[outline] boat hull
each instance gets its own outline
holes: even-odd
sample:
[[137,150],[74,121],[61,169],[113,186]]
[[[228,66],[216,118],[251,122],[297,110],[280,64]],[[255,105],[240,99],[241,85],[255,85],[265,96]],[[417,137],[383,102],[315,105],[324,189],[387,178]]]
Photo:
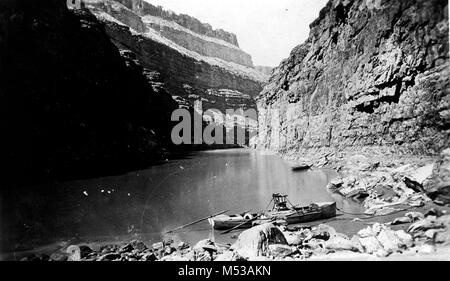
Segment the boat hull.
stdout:
[[308,222],[326,219],[332,218],[336,216],[336,202],[329,203],[319,203],[322,204],[317,211],[314,211],[302,213],[296,213],[289,215],[279,214],[275,213],[269,217],[276,219],[281,219],[285,220],[289,224],[295,224]]
[[238,219],[226,216],[223,216],[219,218],[213,218],[214,224],[214,229],[219,230],[226,230],[234,228],[249,228],[253,226],[253,224],[259,224],[267,221],[267,222],[280,219],[285,220],[289,224],[294,224],[326,219],[331,218],[336,216],[336,202],[326,202],[324,203],[318,203],[318,209],[313,211],[305,211],[301,212],[301,208],[298,208],[298,212],[293,210],[281,212],[270,212],[266,213],[267,219]]
[[237,228],[248,228],[252,227],[253,220],[248,220],[242,219],[244,220],[236,221],[222,221],[220,220],[214,221],[214,229],[219,230],[226,230],[234,228],[238,226],[240,226]]

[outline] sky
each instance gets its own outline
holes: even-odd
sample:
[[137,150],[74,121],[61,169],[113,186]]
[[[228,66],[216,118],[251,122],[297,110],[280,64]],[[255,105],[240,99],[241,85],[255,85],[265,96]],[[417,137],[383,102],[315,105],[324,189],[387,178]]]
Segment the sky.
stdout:
[[317,18],[321,9],[326,5],[327,0],[145,0],[153,5],[160,5],[173,12],[187,14],[212,25],[214,29],[220,28],[236,34],[241,48],[252,56],[254,65],[273,66],[278,66],[282,60],[288,57],[292,49],[306,40],[309,34],[309,24]]

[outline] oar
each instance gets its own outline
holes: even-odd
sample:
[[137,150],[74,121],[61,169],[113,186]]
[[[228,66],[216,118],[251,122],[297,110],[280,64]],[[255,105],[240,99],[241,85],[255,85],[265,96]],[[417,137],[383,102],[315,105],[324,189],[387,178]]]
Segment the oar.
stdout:
[[226,234],[236,229],[237,229],[243,225],[252,221],[256,220],[259,217],[255,217],[236,226],[221,233],[222,234]]
[[178,227],[172,230],[167,231],[166,233],[170,233],[181,229],[195,224],[208,219],[225,213],[229,211],[230,210],[226,210],[221,212],[220,212],[197,220],[192,222]]

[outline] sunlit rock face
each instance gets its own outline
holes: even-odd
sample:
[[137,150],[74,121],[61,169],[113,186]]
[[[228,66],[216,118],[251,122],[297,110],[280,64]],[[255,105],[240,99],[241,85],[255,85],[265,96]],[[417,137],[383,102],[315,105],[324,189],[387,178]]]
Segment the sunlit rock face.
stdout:
[[336,1],[329,1],[311,26],[311,31],[308,39],[292,51],[290,57],[282,62],[275,70],[269,82],[257,99],[259,114],[259,131],[258,146],[287,153],[309,153],[321,151],[371,147],[397,153],[425,153],[434,154],[449,145],[450,105],[449,84],[448,1],[407,0],[403,1]]
[[263,66],[255,66],[255,69],[264,74],[269,76],[271,75],[274,68],[275,67]]
[[97,12],[103,12],[124,23],[139,32],[156,32],[161,36],[180,46],[204,56],[219,58],[227,61],[250,67],[253,67],[251,56],[240,49],[237,40],[236,35],[220,29],[215,30],[208,24],[203,23],[193,17],[186,15],[179,15],[141,0],[86,0],[87,7]]
[[[166,89],[179,103],[181,107],[193,109],[195,103],[201,101],[203,111],[210,109],[216,109],[225,114],[227,109],[236,110],[240,109],[245,110],[252,109],[256,112],[256,103],[254,99],[263,89],[263,84],[268,80],[268,75],[252,67],[251,57],[239,49],[235,35],[222,31],[217,31],[193,18],[185,15],[178,15],[137,0],[130,1],[116,0],[91,0],[85,2],[88,9],[99,19],[103,22],[109,36],[118,49],[135,54],[135,58],[140,62],[147,72],[157,72]],[[251,127],[252,132],[256,130],[256,113]],[[249,126],[237,121],[238,125],[248,128]]]

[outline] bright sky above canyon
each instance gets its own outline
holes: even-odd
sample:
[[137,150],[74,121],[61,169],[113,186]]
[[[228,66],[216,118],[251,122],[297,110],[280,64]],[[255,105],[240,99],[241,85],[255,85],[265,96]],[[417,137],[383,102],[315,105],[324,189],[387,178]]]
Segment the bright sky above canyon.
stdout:
[[215,29],[220,28],[236,34],[241,48],[246,52],[251,54],[255,65],[278,66],[283,59],[288,57],[290,52],[293,48],[307,39],[309,32],[309,24],[318,17],[319,12],[328,0],[145,0],[155,5],[160,5],[177,13],[183,13],[195,17],[201,21],[211,24]]

